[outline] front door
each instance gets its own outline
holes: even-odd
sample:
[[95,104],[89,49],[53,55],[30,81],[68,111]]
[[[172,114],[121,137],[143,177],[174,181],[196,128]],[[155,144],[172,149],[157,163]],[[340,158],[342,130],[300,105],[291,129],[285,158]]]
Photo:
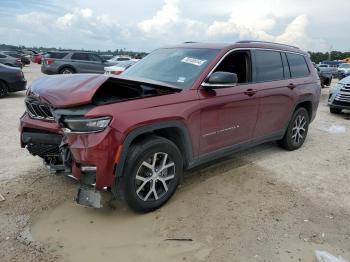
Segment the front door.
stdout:
[[202,87],[199,92],[201,111],[200,153],[204,154],[249,141],[252,137],[257,118],[259,103],[258,95],[256,91],[256,85],[251,83],[251,56],[250,51],[236,51],[231,53],[218,65],[214,71],[223,71],[236,73],[238,77],[238,84],[234,86],[222,88],[218,87],[214,89],[208,90]]

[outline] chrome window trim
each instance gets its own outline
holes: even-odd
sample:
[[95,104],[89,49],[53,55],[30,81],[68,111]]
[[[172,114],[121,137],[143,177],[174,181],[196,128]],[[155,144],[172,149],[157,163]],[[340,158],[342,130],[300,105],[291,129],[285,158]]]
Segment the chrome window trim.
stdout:
[[[236,48],[228,50],[223,56],[216,64],[208,74],[203,81],[200,86],[203,87],[213,86],[213,87],[218,86],[222,86],[224,87],[231,86],[233,87],[237,85],[214,85],[216,86],[206,83],[206,82],[210,76],[224,59],[233,52],[238,51],[245,51],[256,50],[271,51],[288,53],[300,55],[304,57],[304,58],[308,55],[299,52],[287,51],[279,49],[275,49],[263,48],[254,47],[252,48]],[[309,74],[310,75],[301,77],[294,78],[292,77],[288,79],[294,79],[308,77],[311,75],[311,72],[307,63],[306,63],[309,70]],[[244,84],[251,84],[255,82],[250,82],[252,83],[241,83]],[[274,80],[277,81],[282,81],[280,80]],[[265,82],[261,82],[259,83],[263,83]],[[285,80],[287,79],[282,79]]]

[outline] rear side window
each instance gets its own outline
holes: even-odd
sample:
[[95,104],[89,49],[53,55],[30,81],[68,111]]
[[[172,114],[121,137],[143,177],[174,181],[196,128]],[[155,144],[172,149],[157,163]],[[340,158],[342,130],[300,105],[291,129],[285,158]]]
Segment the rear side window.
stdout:
[[6,55],[4,55],[0,54],[0,58],[6,58]]
[[309,75],[310,73],[310,72],[305,59],[304,56],[296,54],[288,53],[287,52],[287,57],[289,64],[291,74],[292,78],[304,77]]
[[83,60],[88,61],[89,59],[88,54],[86,53],[74,53],[71,58],[71,59],[76,60]]
[[103,61],[102,60],[98,55],[94,54],[89,54],[89,58],[91,58],[88,60],[99,62]]
[[283,66],[280,52],[274,51],[256,50],[255,53],[256,75],[256,81],[259,82],[279,80],[284,79],[284,70]]
[[68,53],[64,53],[58,52],[60,53],[50,53],[46,56],[50,58],[60,59],[64,58]]

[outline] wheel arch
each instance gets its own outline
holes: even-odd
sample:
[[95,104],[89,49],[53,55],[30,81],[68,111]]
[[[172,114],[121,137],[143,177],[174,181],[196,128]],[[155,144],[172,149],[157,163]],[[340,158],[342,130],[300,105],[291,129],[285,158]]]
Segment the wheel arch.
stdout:
[[184,162],[184,168],[186,168],[193,157],[193,153],[192,144],[188,130],[186,126],[180,121],[169,121],[161,123],[152,124],[145,126],[139,127],[129,132],[124,141],[122,145],[122,149],[118,161],[115,174],[118,177],[122,175],[124,169],[125,163],[130,146],[134,143],[150,135],[155,135],[166,138],[174,143],[179,149],[182,154]]

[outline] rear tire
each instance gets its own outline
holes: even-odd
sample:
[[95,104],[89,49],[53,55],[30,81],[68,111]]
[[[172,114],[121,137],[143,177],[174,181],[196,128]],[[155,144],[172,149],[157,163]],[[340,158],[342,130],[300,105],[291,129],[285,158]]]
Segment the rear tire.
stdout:
[[183,172],[183,161],[181,153],[175,144],[171,140],[156,136],[151,136],[138,143],[131,146],[126,161],[126,165],[122,176],[117,178],[117,188],[118,192],[127,203],[130,208],[137,212],[143,213],[152,211],[159,208],[169,200],[176,190]]
[[8,93],[8,88],[6,84],[4,82],[0,81],[0,98],[1,98],[5,97]]
[[335,114],[340,114],[342,111],[342,109],[338,108],[330,107],[330,113]]
[[71,68],[67,67],[66,67],[64,68],[63,68],[58,72],[61,74],[72,74],[76,72]]
[[283,148],[290,151],[295,150],[301,147],[303,144],[306,138],[308,130],[310,120],[308,112],[305,108],[301,107],[297,109],[296,109],[288,125],[286,132],[284,136],[281,140],[278,141],[278,145]]

